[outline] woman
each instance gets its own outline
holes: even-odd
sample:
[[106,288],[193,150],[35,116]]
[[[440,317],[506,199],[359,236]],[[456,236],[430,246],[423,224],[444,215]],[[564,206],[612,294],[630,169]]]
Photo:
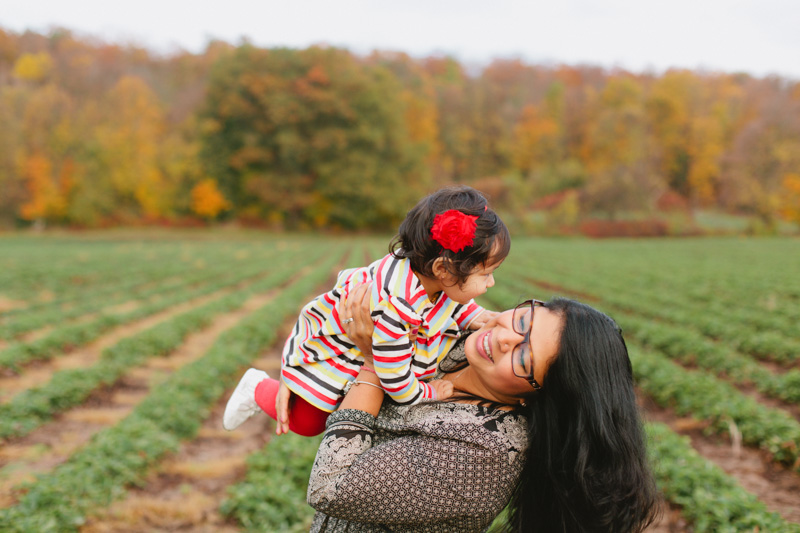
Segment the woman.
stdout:
[[[308,501],[317,510],[311,531],[484,531],[507,505],[508,511],[500,531],[606,531],[615,533],[644,530],[656,513],[656,489],[646,461],[644,436],[634,396],[631,366],[620,330],[610,318],[586,305],[563,298],[546,303],[532,300],[498,316],[457,344],[440,364],[440,378],[451,382],[456,394],[454,401],[398,406],[386,400],[368,356],[364,366],[336,412],[331,416],[310,477]],[[365,291],[359,289],[345,304],[346,315],[355,318],[347,334],[368,355],[371,321],[359,299]]]

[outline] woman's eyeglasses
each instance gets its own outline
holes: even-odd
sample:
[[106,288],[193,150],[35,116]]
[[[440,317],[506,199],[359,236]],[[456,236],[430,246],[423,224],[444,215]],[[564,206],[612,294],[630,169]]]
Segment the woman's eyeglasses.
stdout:
[[534,362],[532,349],[530,343],[530,337],[535,307],[545,307],[545,302],[533,299],[524,302],[515,307],[513,314],[512,323],[513,330],[518,334],[524,336],[523,340],[512,350],[512,370],[517,377],[524,378],[530,383],[534,390],[539,390],[543,387],[534,379]]

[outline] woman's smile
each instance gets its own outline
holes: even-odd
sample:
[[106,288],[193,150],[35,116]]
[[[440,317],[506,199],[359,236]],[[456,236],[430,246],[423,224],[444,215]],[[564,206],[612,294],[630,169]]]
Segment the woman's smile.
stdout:
[[478,353],[483,357],[493,363],[495,362],[492,355],[491,342],[491,336],[492,330],[488,330],[477,339],[476,346]]

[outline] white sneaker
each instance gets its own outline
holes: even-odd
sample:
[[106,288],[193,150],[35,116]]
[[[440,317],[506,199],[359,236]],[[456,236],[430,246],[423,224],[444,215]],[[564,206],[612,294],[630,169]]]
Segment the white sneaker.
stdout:
[[233,392],[226,406],[223,417],[223,425],[224,429],[231,431],[238,427],[249,418],[255,414],[262,411],[255,401],[255,390],[257,385],[265,379],[270,378],[266,372],[253,368],[249,368],[244,375]]

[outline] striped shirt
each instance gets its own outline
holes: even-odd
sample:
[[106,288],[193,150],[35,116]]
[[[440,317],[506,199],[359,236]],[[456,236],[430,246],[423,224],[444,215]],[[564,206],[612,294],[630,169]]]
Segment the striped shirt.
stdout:
[[336,285],[332,290],[317,297],[303,308],[296,324],[285,345],[282,358],[282,376],[290,390],[321,410],[333,412],[341,401],[343,388],[357,376],[363,361],[361,353],[345,334],[337,308],[338,301],[348,294],[353,284],[373,282],[370,303],[371,316],[375,324],[372,341],[375,370],[385,390],[398,404],[415,404],[422,400],[434,398],[433,388],[424,381],[434,376],[439,359],[446,355],[460,334],[484,309],[472,301],[460,305],[441,292],[434,301],[430,301],[420,281],[412,271],[408,260],[396,258],[390,254],[366,267],[345,270],[339,273]]

